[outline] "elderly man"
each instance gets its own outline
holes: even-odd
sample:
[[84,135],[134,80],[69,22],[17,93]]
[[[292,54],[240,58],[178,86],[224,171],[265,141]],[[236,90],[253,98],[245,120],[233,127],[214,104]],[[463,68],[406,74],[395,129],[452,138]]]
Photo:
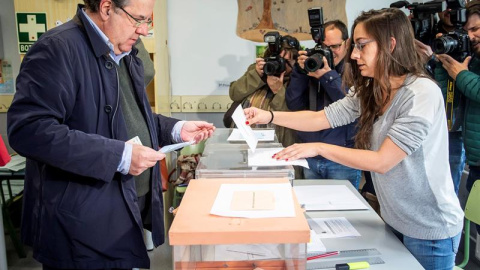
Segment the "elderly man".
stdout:
[[[159,146],[191,140],[200,141],[212,135],[214,125],[201,121],[184,122],[152,113],[145,93],[144,68],[134,44],[148,32],[155,0],[85,0],[85,5],[80,5],[73,20],[47,32],[31,47],[23,62],[17,80],[17,91],[8,114],[8,131],[10,146],[27,159],[22,227],[22,240],[32,246],[34,258],[43,264],[43,269],[117,269],[150,268],[149,261],[143,239],[143,228],[152,229],[154,245],[161,245],[164,241],[163,206],[158,161],[166,156],[159,150]],[[129,143],[137,135],[141,144]]]

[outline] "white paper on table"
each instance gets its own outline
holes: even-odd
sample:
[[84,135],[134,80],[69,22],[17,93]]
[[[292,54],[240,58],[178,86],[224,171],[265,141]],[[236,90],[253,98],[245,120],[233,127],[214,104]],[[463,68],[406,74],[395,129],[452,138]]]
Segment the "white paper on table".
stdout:
[[18,155],[13,155],[12,157],[11,155],[11,160],[4,166],[0,167],[0,171],[19,171],[23,169],[25,169],[26,163],[26,158],[22,156]]
[[278,160],[272,157],[275,154],[279,152],[285,148],[258,148],[255,152],[248,150],[248,166],[252,167],[253,166],[277,166],[296,165],[304,167],[309,169],[308,162],[304,159],[293,160],[293,161]]
[[312,253],[322,253],[326,252],[326,248],[321,240],[319,236],[314,230],[310,230],[310,241],[311,242],[307,243],[307,253],[311,254]]
[[307,211],[330,210],[367,210],[368,208],[349,188],[344,185],[306,185],[304,186],[295,186],[293,187],[300,205],[304,205]]
[[[272,130],[253,130],[253,132],[259,141],[266,142],[274,141],[275,130],[271,129]],[[239,129],[233,129],[231,134],[230,135],[227,139],[227,141],[234,142],[246,141]]]
[[241,133],[246,142],[251,150],[254,152],[256,148],[258,142],[258,138],[255,135],[251,127],[247,125],[246,124],[246,118],[243,109],[241,105],[239,105],[235,110],[233,114],[232,113],[232,118],[236,125],[238,129]]
[[[278,184],[222,184],[219,190],[213,206],[210,213],[215,215],[233,217],[256,218],[285,217],[295,217],[295,212],[291,185],[288,183],[280,183]],[[275,208],[272,210],[247,210],[237,211],[231,210],[231,204],[234,192],[239,191],[261,191],[264,190],[274,192],[275,202]]]
[[345,217],[335,217],[333,218],[319,218],[307,219],[309,225],[317,234],[319,238],[337,238],[352,237],[356,237],[361,236],[359,233],[351,224]]

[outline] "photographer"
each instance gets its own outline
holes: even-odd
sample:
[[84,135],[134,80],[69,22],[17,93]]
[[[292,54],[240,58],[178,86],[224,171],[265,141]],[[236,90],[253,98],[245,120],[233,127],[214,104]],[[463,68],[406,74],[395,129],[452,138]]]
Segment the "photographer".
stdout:
[[[467,4],[467,22],[464,28],[467,32],[471,43],[471,48],[473,52],[473,58],[470,56],[466,57],[464,61],[460,62],[446,54],[436,55],[442,64],[436,66],[435,73],[435,77],[441,86],[443,92],[446,92],[448,76],[455,81],[455,91],[462,93],[466,100],[463,110],[464,117],[462,130],[464,138],[464,142],[467,162],[469,166],[469,173],[466,186],[467,190],[470,191],[475,181],[480,178],[480,127],[477,122],[480,116],[480,52],[480,0],[475,0]],[[479,225],[476,232],[480,231]]]
[[[449,129],[449,163],[455,191],[458,194],[461,178],[465,165],[465,151],[463,143],[462,128],[464,106],[464,102],[460,101],[465,98],[459,91],[455,91],[453,103],[451,109],[453,111],[447,113],[446,117],[450,124]],[[440,19],[438,23],[433,37],[451,33],[462,32],[463,30],[459,21],[455,27],[451,20],[451,13],[456,14],[456,10],[460,10],[464,8],[463,0],[458,0],[454,1],[448,1],[449,8],[437,13]],[[433,56],[433,52],[431,47],[417,40],[416,41],[417,48],[421,51],[428,61],[427,68],[433,77],[438,81],[444,81],[444,87],[442,87],[442,91],[445,101],[447,101],[447,81],[446,72],[433,72],[436,68],[436,66],[441,66]],[[431,39],[428,43],[435,47],[435,41],[438,45],[438,39]],[[454,20],[457,21],[456,15]],[[448,107],[446,102],[446,107]]]
[[[231,83],[229,91],[230,98],[235,102],[241,103],[244,109],[253,106],[267,110],[284,111],[288,111],[285,101],[285,90],[290,80],[290,74],[293,66],[298,55],[299,47],[299,43],[296,38],[289,36],[279,37],[279,56],[285,60],[285,71],[280,74],[276,74],[268,77],[264,72],[264,67],[266,63],[264,58],[257,58],[255,63],[249,66],[245,74],[237,80]],[[276,126],[274,131],[282,145],[286,147],[296,142],[296,132],[287,128]],[[272,56],[271,49],[266,49],[264,56],[266,58]]]
[[[286,100],[288,108],[293,111],[305,110],[318,111],[322,110],[326,106],[345,97],[346,89],[342,87],[341,75],[343,71],[344,58],[346,54],[349,41],[347,28],[345,24],[338,20],[327,22],[324,26],[324,37],[323,45],[332,51],[334,68],[330,67],[326,58],[327,57],[323,57],[323,67],[313,72],[308,73],[304,70],[307,51],[299,51],[300,55],[292,73],[291,80],[286,93]],[[337,163],[326,159],[321,156],[315,156],[307,159],[310,169],[304,169],[304,174],[306,179],[346,179],[350,181],[357,190],[362,176],[360,171]],[[356,121],[354,123],[334,129],[329,129],[313,132],[298,132],[299,139],[304,143],[317,142],[323,142],[352,148],[354,144],[355,127]]]

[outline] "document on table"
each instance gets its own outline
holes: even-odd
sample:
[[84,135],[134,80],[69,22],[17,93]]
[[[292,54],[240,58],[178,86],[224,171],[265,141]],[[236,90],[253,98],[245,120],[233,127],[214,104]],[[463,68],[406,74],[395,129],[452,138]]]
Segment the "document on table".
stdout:
[[308,169],[309,167],[308,162],[304,159],[300,159],[292,161],[280,160],[275,159],[275,158],[271,157],[285,148],[259,148],[255,152],[248,150],[248,166],[252,167],[255,166],[277,166],[296,165],[304,167]]
[[321,253],[326,252],[326,248],[321,240],[319,236],[314,230],[310,230],[310,241],[311,242],[307,243],[307,253],[311,254],[314,253]]
[[24,169],[25,169],[26,163],[26,158],[22,156],[18,155],[12,155],[11,158],[10,162],[9,162],[5,165],[6,166],[0,167],[0,171],[18,171]]
[[[215,215],[233,217],[256,218],[285,217],[295,217],[295,212],[291,186],[289,183],[281,183],[279,184],[222,184],[219,190],[213,206],[210,213]],[[267,198],[262,197],[255,199],[256,196],[266,196]],[[247,194],[256,194],[253,197]],[[255,202],[262,201],[259,203]]]
[[305,206],[306,211],[331,210],[365,210],[369,208],[345,185],[306,185],[304,186],[295,186],[293,187],[298,199],[299,203]]
[[[253,132],[259,141],[266,142],[273,142],[274,140],[275,130],[271,129],[266,129],[264,130],[253,130]],[[242,134],[239,129],[233,129],[231,134],[230,135],[227,139],[227,141],[232,142],[239,142],[246,141],[246,140]]]
[[335,217],[333,218],[308,218],[307,220],[309,225],[317,234],[319,238],[335,238],[352,237],[356,237],[361,236],[359,233],[351,224],[345,217]]
[[243,137],[251,150],[254,152],[258,143],[258,139],[255,135],[251,127],[247,125],[246,124],[246,118],[243,109],[241,105],[239,105],[235,110],[233,114],[232,113],[232,118]]
[[234,191],[232,200],[231,205],[231,210],[239,211],[244,210],[273,210],[275,207],[275,202],[274,193],[270,191],[266,190],[255,190],[257,191],[249,190],[244,191]]

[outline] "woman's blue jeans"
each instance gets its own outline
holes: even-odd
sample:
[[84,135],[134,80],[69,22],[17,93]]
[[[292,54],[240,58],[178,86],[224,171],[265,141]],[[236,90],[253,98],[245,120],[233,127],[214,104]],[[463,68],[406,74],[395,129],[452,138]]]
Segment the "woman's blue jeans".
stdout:
[[412,238],[404,235],[389,226],[395,234],[403,243],[406,247],[426,270],[452,270],[455,265],[455,259],[461,239],[461,232],[455,236],[450,238],[437,240],[427,240]]
[[305,179],[330,179],[345,180],[349,180],[358,191],[361,178],[361,171],[356,169],[351,168],[334,162],[327,159],[322,159],[308,158],[307,161],[309,165],[310,169],[304,168],[304,175]]

